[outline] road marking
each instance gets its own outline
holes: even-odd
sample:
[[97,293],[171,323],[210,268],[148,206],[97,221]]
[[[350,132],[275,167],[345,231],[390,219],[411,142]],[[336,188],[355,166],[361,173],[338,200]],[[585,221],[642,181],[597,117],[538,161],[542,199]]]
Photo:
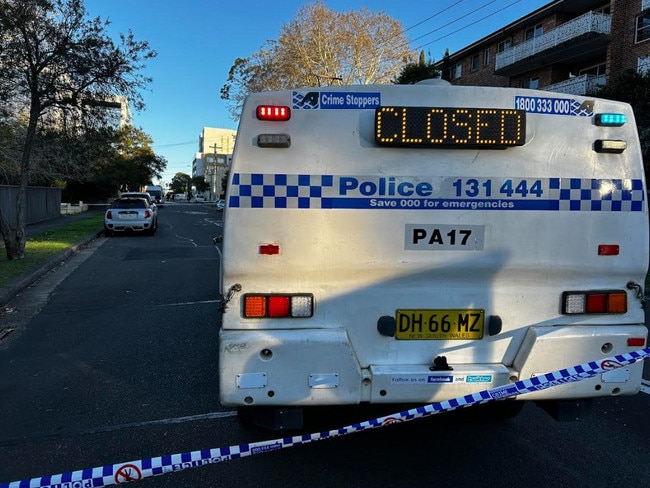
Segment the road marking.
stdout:
[[237,415],[237,411],[233,410],[234,411],[227,411],[213,412],[202,414],[172,418],[154,420],[115,425],[111,426],[101,427],[84,431],[83,434],[91,434],[105,432],[109,432],[137,427],[157,425],[166,425],[214,419],[232,417]]
[[182,306],[193,305],[202,304],[221,303],[222,299],[219,299],[215,300],[205,300],[201,301],[181,302],[158,305],[161,306],[165,307],[172,306]]
[[0,447],[5,447],[13,445],[23,444],[27,442],[36,442],[51,439],[57,439],[63,437],[74,437],[91,434],[107,433],[127,429],[159,425],[168,425],[207,420],[232,417],[237,415],[237,410],[223,411],[180,417],[130,423],[107,426],[84,430],[68,431],[64,431],[54,434],[36,434],[32,436],[1,440]]

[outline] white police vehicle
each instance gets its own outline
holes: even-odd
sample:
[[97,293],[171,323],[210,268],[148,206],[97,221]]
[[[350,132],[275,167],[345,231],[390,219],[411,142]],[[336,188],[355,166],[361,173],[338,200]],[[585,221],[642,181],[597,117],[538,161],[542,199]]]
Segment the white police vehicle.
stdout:
[[[643,347],[648,333],[644,324],[643,289],[648,263],[648,207],[640,147],[633,114],[629,105],[601,99],[521,89],[453,86],[437,80],[413,85],[374,85],[308,88],[251,94],[244,104],[232,161],[224,221],[222,281],[223,321],[219,336],[220,401],[224,406],[276,408],[277,427],[297,426],[299,419],[288,406],[425,403],[442,401]],[[640,390],[642,363],[582,381],[520,396],[517,400],[545,401],[556,411],[583,405],[591,398],[634,394]]]

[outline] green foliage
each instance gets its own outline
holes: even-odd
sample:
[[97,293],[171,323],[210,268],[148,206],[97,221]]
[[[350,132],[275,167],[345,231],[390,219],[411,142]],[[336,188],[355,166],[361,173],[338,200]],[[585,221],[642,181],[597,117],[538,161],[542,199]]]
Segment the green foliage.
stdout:
[[187,192],[191,184],[191,178],[188,174],[181,172],[177,172],[173,177],[170,186],[171,190],[175,193],[183,193]]
[[199,193],[203,193],[209,190],[210,186],[209,182],[207,182],[203,176],[196,176],[192,178],[191,179],[191,183],[190,181],[191,186],[195,187],[197,192]]
[[14,127],[23,129],[24,133],[9,140],[16,147],[4,152],[3,158],[13,166],[6,176],[17,180],[19,188],[15,204],[16,228],[12,228],[0,207],[0,227],[9,260],[25,258],[25,197],[27,186],[32,182],[58,178],[64,171],[72,180],[81,180],[88,160],[80,164],[79,153],[71,150],[87,129],[103,127],[115,119],[109,107],[119,107],[126,101],[137,110],[145,107],[139,90],[148,87],[151,79],[141,73],[146,61],[156,56],[146,41],[136,41],[132,33],[119,35],[119,44],[106,34],[110,23],[99,18],[88,19],[83,0],[0,0],[0,99],[3,103],[0,117]]
[[399,74],[392,82],[395,84],[413,84],[427,79],[438,78],[440,77],[440,72],[436,69],[433,60],[425,61],[424,51],[420,51],[419,60],[417,63],[409,63],[404,66]]

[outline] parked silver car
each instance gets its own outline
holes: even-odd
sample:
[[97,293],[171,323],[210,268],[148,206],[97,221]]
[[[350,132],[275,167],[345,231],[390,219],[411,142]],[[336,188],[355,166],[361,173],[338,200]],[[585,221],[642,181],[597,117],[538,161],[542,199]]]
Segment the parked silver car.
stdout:
[[154,235],[157,229],[158,223],[157,214],[150,203],[144,198],[121,197],[114,200],[105,214],[104,225],[104,234],[108,237],[112,236],[117,232],[126,232],[128,231],[144,233],[148,235]]

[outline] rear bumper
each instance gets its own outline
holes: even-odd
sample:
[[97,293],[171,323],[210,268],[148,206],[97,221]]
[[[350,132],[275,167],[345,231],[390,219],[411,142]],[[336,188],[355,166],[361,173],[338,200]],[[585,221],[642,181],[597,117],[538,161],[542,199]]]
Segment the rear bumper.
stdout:
[[[642,325],[630,326],[587,326],[529,327],[512,364],[454,364],[450,353],[451,371],[431,371],[428,364],[382,364],[360,365],[345,329],[317,329],[246,331],[220,330],[220,401],[225,406],[304,405],[358,404],[362,402],[379,403],[428,403],[448,400],[506,384],[510,382],[635,350],[626,343],[629,337],[647,337],[647,328]],[[554,387],[520,396],[521,400],[550,400],[584,398],[634,394],[639,392],[643,366],[641,362],[578,382]]]
[[142,221],[125,223],[113,221],[111,222],[106,222],[105,227],[110,230],[117,232],[131,231],[136,232],[140,232],[150,230],[154,225],[153,221]]

